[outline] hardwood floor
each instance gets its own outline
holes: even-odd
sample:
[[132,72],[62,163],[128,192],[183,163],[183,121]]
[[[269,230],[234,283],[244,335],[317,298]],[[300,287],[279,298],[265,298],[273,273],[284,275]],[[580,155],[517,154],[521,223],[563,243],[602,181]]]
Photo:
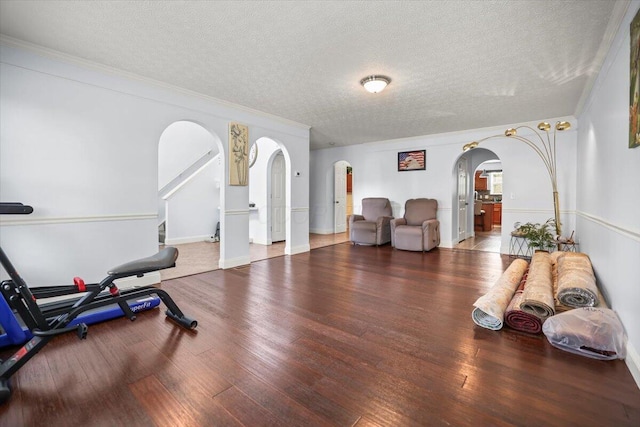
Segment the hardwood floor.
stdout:
[[121,319],[90,326],[88,339],[80,342],[73,333],[58,337],[12,378],[14,392],[11,401],[0,408],[0,426],[40,425],[55,426],[326,426],[415,426],[430,425],[479,426],[640,426],[640,392],[623,361],[597,361],[554,349],[543,336],[532,336],[511,330],[491,331],[476,327],[470,318],[472,303],[492,285],[509,263],[508,257],[494,253],[440,248],[425,254],[345,243],[316,249],[309,253],[268,259],[240,268],[212,272],[166,281],[162,284],[186,313],[200,321],[196,332],[185,331],[166,320],[162,309],[140,314],[134,323]]

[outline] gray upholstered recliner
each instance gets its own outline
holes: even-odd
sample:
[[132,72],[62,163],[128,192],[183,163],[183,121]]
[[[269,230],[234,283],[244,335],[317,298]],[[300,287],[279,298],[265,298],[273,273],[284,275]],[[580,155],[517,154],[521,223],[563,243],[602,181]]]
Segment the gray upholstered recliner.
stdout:
[[440,239],[439,222],[437,219],[437,200],[433,199],[419,198],[406,201],[404,217],[392,220],[391,223],[391,245],[398,249],[416,251],[428,251],[440,244]]
[[380,245],[388,243],[391,239],[390,226],[390,220],[393,219],[391,204],[387,198],[366,198],[362,200],[362,215],[351,215],[349,218],[350,240],[353,244]]

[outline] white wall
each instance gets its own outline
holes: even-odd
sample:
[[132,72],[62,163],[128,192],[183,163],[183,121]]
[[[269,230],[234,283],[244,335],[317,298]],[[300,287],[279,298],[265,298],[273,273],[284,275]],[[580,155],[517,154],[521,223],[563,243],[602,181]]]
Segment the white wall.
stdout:
[[[329,234],[333,232],[333,164],[339,160],[347,160],[353,167],[354,211],[358,212],[361,199],[367,197],[386,197],[390,199],[396,218],[403,215],[405,201],[410,198],[424,197],[435,198],[438,202],[438,218],[441,223],[441,238],[443,247],[452,247],[457,236],[457,212],[453,210],[457,176],[455,168],[458,158],[463,156],[462,147],[465,143],[488,136],[503,133],[505,129],[517,124],[507,124],[501,127],[357,145],[312,151],[311,167],[311,201],[310,224],[312,232]],[[523,143],[519,144],[505,138],[498,138],[483,142],[481,146],[497,154],[502,163],[504,184],[503,209],[502,252],[508,252],[510,225],[516,222],[540,222],[554,216],[552,189],[548,175],[542,162],[532,150]],[[575,118],[566,118],[574,124],[572,130],[558,134],[558,181],[562,221],[566,232],[575,229],[575,167],[576,133]],[[426,148],[426,171],[397,172],[397,152]],[[538,121],[527,124],[535,127]],[[463,155],[468,156],[474,155],[472,151]],[[470,179],[470,189],[474,182]],[[553,118],[541,118],[549,121]]]
[[[19,218],[3,216],[0,226],[0,243],[29,283],[67,283],[82,268],[88,281],[98,280],[114,265],[156,253],[157,243],[158,142],[162,133],[172,122],[187,120],[200,124],[211,133],[221,149],[226,151],[229,121],[237,121],[248,125],[251,140],[268,136],[283,145],[290,166],[303,172],[290,186],[289,253],[308,250],[308,196],[309,134],[308,127],[154,82],[130,78],[113,70],[35,47],[3,39],[0,48],[0,192],[2,200],[23,202],[34,206],[35,214]],[[230,187],[226,175],[221,187],[221,267],[227,268],[249,263],[249,232],[248,187]],[[224,171],[228,170],[228,156],[224,155]],[[48,254],[36,259],[36,253]]]
[[640,301],[640,221],[639,217],[640,197],[640,148],[628,149],[629,120],[630,48],[629,25],[640,5],[638,1],[632,2],[581,116],[578,143],[577,217],[581,247],[591,258],[598,281],[611,306],[618,314],[625,326],[629,341],[627,362],[638,384],[640,384],[640,311],[637,306]]
[[180,121],[171,124],[162,134],[159,143],[159,163],[158,186],[159,190],[167,184],[204,155],[210,150],[213,150],[214,154],[218,152],[218,148],[212,135],[203,127],[191,122],[184,121]]
[[216,225],[220,218],[220,193],[219,182],[221,157],[217,156],[200,171],[190,179],[166,200],[167,212],[165,245],[170,245],[202,241],[215,234]]
[[[221,156],[218,155],[218,147],[212,135],[200,125],[191,122],[182,121],[171,124],[162,134],[159,142],[158,171],[158,190],[163,188],[177,178],[178,184],[169,194],[160,192],[159,197],[159,223],[166,220],[166,230],[165,243],[169,245],[202,241],[215,233],[216,225],[220,218],[220,187],[222,172]],[[194,170],[193,163],[201,164],[202,158],[209,163]]]

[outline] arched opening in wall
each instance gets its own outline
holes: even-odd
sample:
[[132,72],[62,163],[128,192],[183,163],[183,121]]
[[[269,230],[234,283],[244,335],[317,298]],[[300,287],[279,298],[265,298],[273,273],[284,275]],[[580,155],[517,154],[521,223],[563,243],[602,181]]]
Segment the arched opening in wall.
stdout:
[[353,189],[353,170],[351,164],[343,159],[334,163],[334,175],[333,173],[334,183],[333,211],[334,217],[334,234],[348,233],[348,216],[353,214],[353,199],[352,195]]
[[161,271],[162,278],[165,279],[217,269],[220,255],[219,238],[221,187],[223,174],[224,160],[220,155],[221,147],[220,139],[200,125],[190,121],[177,121],[168,126],[160,136],[158,150],[158,227],[159,245],[177,246],[180,254],[175,268]]
[[287,232],[289,217],[287,210],[290,203],[287,196],[291,177],[289,161],[283,146],[279,142],[267,137],[261,137],[251,146],[250,157],[249,184],[249,217],[250,255],[252,261],[284,254],[288,237]]
[[453,198],[457,207],[454,212],[452,236],[457,237],[457,243],[456,248],[495,252],[499,253],[501,248],[502,220],[502,163],[495,153],[487,149],[479,148],[462,155],[457,161],[455,166],[456,180],[456,190]]

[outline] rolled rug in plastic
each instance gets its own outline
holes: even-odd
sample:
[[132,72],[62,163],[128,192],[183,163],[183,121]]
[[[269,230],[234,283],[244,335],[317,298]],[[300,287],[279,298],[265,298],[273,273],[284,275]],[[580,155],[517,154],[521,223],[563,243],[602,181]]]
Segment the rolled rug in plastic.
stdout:
[[584,307],[571,310],[551,317],[543,324],[543,331],[549,342],[555,347],[576,354],[601,360],[625,359],[627,339],[622,324],[614,311],[606,308],[592,307]]
[[576,308],[597,306],[599,303],[596,281],[592,266],[588,256],[581,253],[567,253],[558,258],[557,265],[558,271],[557,298],[559,302],[567,306]]
[[520,309],[525,312],[536,316],[543,320],[555,314],[555,307],[552,277],[552,260],[548,253],[544,252],[535,252],[532,258],[527,279],[527,283],[522,295],[522,299]]
[[522,300],[522,295],[527,282],[528,272],[525,272],[520,284],[507,308],[505,312],[505,323],[512,329],[527,333],[538,334],[542,332],[542,320],[536,316],[525,312],[520,309],[520,305]]
[[524,259],[515,259],[487,293],[476,300],[472,314],[472,318],[475,324],[484,328],[494,330],[498,330],[503,327],[504,317],[504,313],[529,264]]

